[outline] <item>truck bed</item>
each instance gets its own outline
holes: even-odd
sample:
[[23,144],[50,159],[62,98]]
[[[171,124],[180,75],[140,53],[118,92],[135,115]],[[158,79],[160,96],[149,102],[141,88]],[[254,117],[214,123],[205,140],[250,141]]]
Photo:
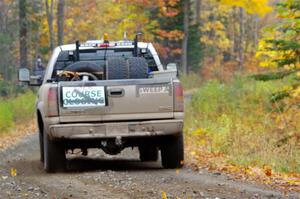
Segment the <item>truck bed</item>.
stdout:
[[[119,121],[147,120],[154,119],[169,119],[174,118],[174,103],[173,78],[151,78],[149,79],[136,79],[114,80],[88,81],[62,81],[58,83],[59,115],[59,119],[61,123],[76,122],[96,122]],[[100,100],[94,97],[93,93],[102,93],[103,97],[103,103],[93,104],[93,100]],[[88,93],[89,95],[85,96],[81,93]]]

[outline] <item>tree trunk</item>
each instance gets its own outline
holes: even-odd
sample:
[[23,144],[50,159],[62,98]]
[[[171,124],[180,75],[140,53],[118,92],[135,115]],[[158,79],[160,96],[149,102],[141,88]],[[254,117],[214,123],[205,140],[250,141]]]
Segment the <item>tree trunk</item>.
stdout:
[[201,14],[201,10],[202,0],[196,0],[196,11],[195,9],[196,13],[196,18],[195,16],[196,20],[196,23],[199,24],[201,19],[200,18]]
[[244,63],[244,37],[245,33],[244,20],[244,12],[243,8],[240,8],[240,13],[239,11],[240,17],[239,16],[240,20],[240,34],[239,41],[238,58],[239,66],[239,70],[242,71]]
[[53,6],[54,2],[53,1],[55,0],[51,0],[50,3],[50,9],[49,6],[48,0],[45,0],[46,11],[48,24],[49,30],[49,35],[50,45],[50,49],[53,50],[54,46],[54,39],[53,22]]
[[254,32],[253,30],[254,34],[253,37],[254,35],[254,44],[255,50],[257,48],[258,44],[258,39],[259,29],[258,25],[259,21],[259,17],[256,15],[254,18]]
[[230,12],[229,23],[229,30],[231,34],[229,34],[229,37],[233,44],[231,45],[230,50],[230,60],[235,60],[236,58],[235,54],[236,50],[236,38],[235,23],[236,21],[235,8],[233,8],[231,14]]
[[34,52],[33,57],[33,65],[31,66],[34,66],[35,60],[40,54],[39,49],[40,51],[40,46],[39,42],[40,38],[40,34],[41,18],[40,16],[42,11],[42,2],[39,0],[33,0],[33,6],[34,16],[36,19],[33,23],[34,29],[33,27],[31,31],[33,32],[32,44]]
[[65,2],[64,0],[60,0],[58,1],[57,14],[57,39],[58,45],[62,45],[63,44],[64,32],[64,10]]
[[187,56],[188,42],[189,24],[189,14],[190,4],[190,0],[184,0],[184,6],[183,10],[184,14],[184,34],[182,44],[182,52],[181,59],[182,69],[184,74],[188,74]]
[[20,48],[20,67],[26,67],[28,66],[27,53],[27,28],[26,9],[26,0],[19,0],[19,40]]

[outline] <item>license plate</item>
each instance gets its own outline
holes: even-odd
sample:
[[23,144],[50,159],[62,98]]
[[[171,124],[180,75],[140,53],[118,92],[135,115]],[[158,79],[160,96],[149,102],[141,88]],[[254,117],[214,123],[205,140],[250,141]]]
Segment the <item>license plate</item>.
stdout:
[[91,87],[63,87],[62,90],[62,95],[63,107],[69,108],[74,107],[91,107],[106,106],[105,91],[105,90],[104,86],[95,86]]

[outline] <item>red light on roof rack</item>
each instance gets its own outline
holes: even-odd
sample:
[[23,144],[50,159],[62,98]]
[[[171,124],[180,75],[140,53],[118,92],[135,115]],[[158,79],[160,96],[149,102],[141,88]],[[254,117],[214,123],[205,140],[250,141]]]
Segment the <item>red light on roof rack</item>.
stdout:
[[101,43],[103,44],[98,44],[98,47],[109,47],[109,43]]

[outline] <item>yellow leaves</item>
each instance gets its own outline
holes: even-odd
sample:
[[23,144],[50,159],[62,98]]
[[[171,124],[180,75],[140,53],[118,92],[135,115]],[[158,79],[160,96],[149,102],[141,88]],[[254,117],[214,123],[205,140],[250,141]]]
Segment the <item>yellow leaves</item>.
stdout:
[[11,168],[10,173],[12,177],[18,176],[17,175],[17,170],[15,168]]
[[74,19],[73,18],[69,18],[65,20],[65,25],[69,27],[72,27],[74,23]]
[[292,97],[297,98],[299,98],[300,100],[300,86],[299,86],[293,90],[292,93]]
[[[168,199],[166,192],[162,191],[161,193],[162,199]],[[177,199],[181,199],[179,197],[175,197]],[[189,197],[187,198],[189,199]]]
[[167,199],[167,195],[166,192],[162,191],[161,196],[162,194],[162,199]]
[[269,5],[268,7],[268,0],[234,0],[236,1],[228,0],[221,0],[221,3],[227,5],[232,6],[236,6],[244,8],[245,10],[251,14],[258,14],[261,16],[263,16],[268,13],[272,11],[272,9]]
[[[230,15],[230,8],[217,4],[213,5],[212,10],[205,10],[203,11],[201,16],[203,25],[200,28],[202,35],[200,39],[202,43],[206,45],[206,46],[210,46],[217,49],[221,52],[225,52],[225,51],[229,50],[232,45],[232,43],[227,34],[228,27],[225,27],[223,21],[222,23],[221,19],[227,19]],[[215,20],[208,20],[211,18],[212,14],[213,13]]]
[[195,135],[202,135],[207,133],[207,129],[203,128],[197,128],[196,130],[192,131],[192,134]]

